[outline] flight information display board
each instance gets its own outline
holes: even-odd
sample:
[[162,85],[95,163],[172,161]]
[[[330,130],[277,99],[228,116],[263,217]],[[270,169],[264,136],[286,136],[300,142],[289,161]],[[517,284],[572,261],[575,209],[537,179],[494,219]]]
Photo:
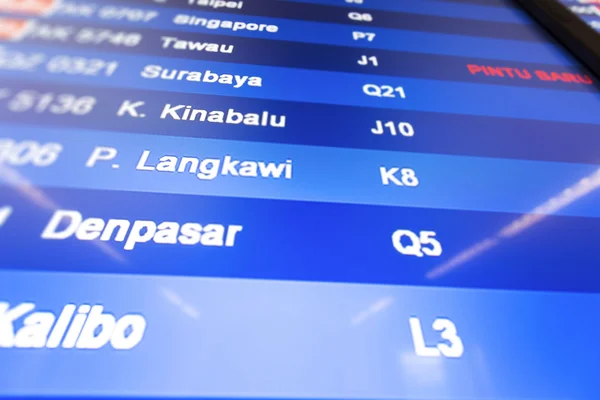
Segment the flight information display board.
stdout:
[[329,400],[599,399],[600,348],[598,342],[600,299],[600,191],[600,92],[599,82],[512,1],[497,0],[0,0],[0,398],[71,398]]

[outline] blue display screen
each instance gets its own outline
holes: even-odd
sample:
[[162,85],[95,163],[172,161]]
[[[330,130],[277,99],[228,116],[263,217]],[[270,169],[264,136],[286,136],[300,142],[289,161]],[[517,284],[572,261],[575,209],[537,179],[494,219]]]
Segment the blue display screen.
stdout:
[[[403,400],[598,400],[600,396],[600,251],[600,87],[597,80],[511,0],[499,0],[0,0],[0,397],[38,399]],[[598,7],[581,0],[577,7]]]

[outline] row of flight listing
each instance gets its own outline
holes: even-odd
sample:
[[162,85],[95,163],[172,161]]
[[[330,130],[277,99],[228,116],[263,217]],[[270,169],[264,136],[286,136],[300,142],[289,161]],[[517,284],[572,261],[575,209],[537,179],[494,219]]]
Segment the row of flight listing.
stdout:
[[600,144],[600,138],[597,134],[598,124],[590,124],[457,114],[411,110],[392,109],[258,99],[150,90],[119,89],[89,85],[60,84],[21,79],[3,83],[0,87],[0,120],[9,123],[53,127],[187,137],[330,147],[395,151],[594,164],[598,161],[596,149]]
[[[600,305],[598,295],[424,288],[406,286],[317,283],[131,275],[4,271],[0,272],[0,315],[2,326],[0,333],[0,396],[33,396],[110,398],[125,393],[133,397],[305,399],[452,398],[563,398],[592,399],[599,391],[594,367],[600,354],[597,346],[585,346],[595,338],[595,320],[590,317]],[[567,373],[575,365],[578,373]]]

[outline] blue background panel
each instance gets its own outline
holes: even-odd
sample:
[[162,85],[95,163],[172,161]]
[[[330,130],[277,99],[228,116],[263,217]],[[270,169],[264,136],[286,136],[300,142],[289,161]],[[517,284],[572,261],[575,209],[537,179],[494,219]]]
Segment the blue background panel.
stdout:
[[[597,374],[600,356],[596,341],[596,320],[593,316],[600,305],[599,295],[589,295],[438,289],[384,286],[182,278],[0,272],[0,299],[14,305],[28,300],[35,303],[38,311],[59,312],[65,304],[101,304],[117,317],[131,313],[141,313],[148,323],[141,343],[127,352],[104,348],[94,351],[76,351],[65,349],[0,349],[0,391],[3,395],[124,396],[251,398],[350,399],[418,398],[439,399],[491,398],[564,399],[594,400],[600,392]],[[452,319],[464,344],[464,355],[457,359],[416,357],[407,319],[414,316],[421,318],[426,342],[430,347],[441,339],[429,326],[436,317]]]
[[[395,284],[406,284],[423,286],[594,292],[600,292],[599,255],[591,250],[600,234],[600,218],[539,217],[518,214],[280,201],[104,191],[30,188],[23,186],[3,187],[0,206],[13,206],[13,211],[0,231],[3,266],[21,269],[83,272],[201,276],[236,278]],[[84,218],[142,220],[162,222],[238,225],[243,227],[232,247],[209,247],[201,245],[138,243],[130,250],[124,250],[126,241],[81,241],[72,236],[63,240],[41,239],[42,233],[57,209],[79,211]],[[420,257],[403,255],[395,249],[391,235],[400,228],[414,232],[434,231],[443,251],[439,257]],[[401,243],[407,247],[411,242],[404,236]],[[65,218],[58,231],[67,229]]]

